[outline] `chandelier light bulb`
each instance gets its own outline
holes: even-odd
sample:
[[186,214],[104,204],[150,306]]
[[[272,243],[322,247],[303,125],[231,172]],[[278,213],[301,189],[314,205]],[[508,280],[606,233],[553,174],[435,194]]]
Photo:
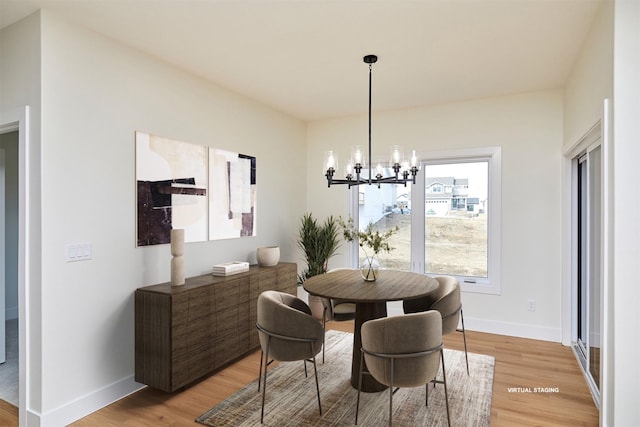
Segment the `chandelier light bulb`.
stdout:
[[398,165],[402,162],[402,153],[401,149],[398,145],[394,145],[391,149],[391,166]]
[[352,176],[353,174],[353,165],[350,160],[345,167],[345,172],[347,176]]
[[410,166],[412,167],[416,167],[418,166],[418,162],[415,150],[412,150],[411,161]]
[[401,164],[401,171],[402,173],[407,172],[409,172],[411,167],[410,166],[409,162],[405,160]]
[[336,158],[332,150],[327,151],[326,162],[326,169],[337,169],[337,163]]
[[358,164],[362,165],[364,164],[363,159],[363,155],[360,146],[355,146],[353,149],[353,153],[352,157],[354,165],[358,165]]

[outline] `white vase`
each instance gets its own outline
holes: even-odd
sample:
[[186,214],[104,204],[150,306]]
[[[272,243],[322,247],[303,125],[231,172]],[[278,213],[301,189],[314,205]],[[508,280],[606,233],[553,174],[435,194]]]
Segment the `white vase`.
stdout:
[[171,238],[170,244],[172,257],[171,262],[171,284],[174,286],[180,286],[185,284],[184,263],[184,229],[172,229],[170,234]]
[[278,264],[280,257],[280,250],[279,246],[270,246],[266,247],[261,247],[256,250],[256,258],[259,266],[266,267],[270,266],[274,266]]
[[360,266],[360,270],[363,280],[371,282],[377,280],[379,274],[380,266],[379,261],[374,257],[365,257]]

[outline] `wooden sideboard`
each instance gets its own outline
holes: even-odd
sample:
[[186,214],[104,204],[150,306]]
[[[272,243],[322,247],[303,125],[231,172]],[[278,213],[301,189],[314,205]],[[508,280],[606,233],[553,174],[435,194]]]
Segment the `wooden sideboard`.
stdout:
[[297,266],[293,263],[281,263],[272,267],[251,266],[249,271],[224,277],[209,274],[186,279],[185,285],[175,287],[167,283],[140,288],[135,291],[135,380],[166,392],[172,392],[188,385],[260,346],[256,327],[257,315],[257,298],[260,293],[267,290],[276,290],[296,295]]

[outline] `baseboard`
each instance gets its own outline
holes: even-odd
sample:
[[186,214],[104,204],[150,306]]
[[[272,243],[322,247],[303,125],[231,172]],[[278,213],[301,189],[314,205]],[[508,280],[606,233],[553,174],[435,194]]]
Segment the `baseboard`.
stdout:
[[523,338],[540,340],[560,343],[562,338],[562,333],[561,328],[554,328],[535,325],[506,322],[491,320],[475,318],[465,316],[465,328],[468,330]]
[[147,386],[136,382],[135,383],[133,374],[131,376],[88,394],[80,397],[75,400],[48,412],[40,416],[38,421],[32,418],[36,414],[30,414],[30,419],[34,425],[46,427],[53,426],[62,426],[67,425],[88,415]]
[[42,426],[41,422],[41,418],[40,414],[37,414],[27,409],[26,414],[26,422],[22,423],[20,423],[21,426],[34,427],[40,427]]
[[[494,334],[541,340],[555,342],[561,342],[562,335],[561,328],[554,328],[525,324],[475,318],[464,316],[466,330],[490,333]],[[403,315],[402,302],[389,302],[387,305],[388,316]]]

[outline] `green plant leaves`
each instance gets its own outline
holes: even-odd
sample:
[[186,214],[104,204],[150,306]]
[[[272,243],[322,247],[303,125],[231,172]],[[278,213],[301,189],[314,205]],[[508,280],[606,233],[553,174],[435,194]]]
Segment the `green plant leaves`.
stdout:
[[368,224],[364,231],[361,231],[355,228],[353,219],[349,218],[346,223],[340,216],[338,222],[343,231],[343,236],[345,240],[350,241],[357,240],[359,245],[364,249],[365,246],[373,250],[375,256],[377,255],[382,251],[388,252],[394,249],[388,244],[388,239],[399,230],[398,226],[388,229],[383,232],[374,229],[373,223]]
[[299,230],[299,235],[297,243],[299,248],[303,251],[307,263],[307,267],[298,277],[298,284],[303,283],[307,278],[327,272],[329,258],[335,254],[340,245],[339,238],[339,226],[333,216],[329,216],[321,226],[311,213],[307,213],[302,217]]

